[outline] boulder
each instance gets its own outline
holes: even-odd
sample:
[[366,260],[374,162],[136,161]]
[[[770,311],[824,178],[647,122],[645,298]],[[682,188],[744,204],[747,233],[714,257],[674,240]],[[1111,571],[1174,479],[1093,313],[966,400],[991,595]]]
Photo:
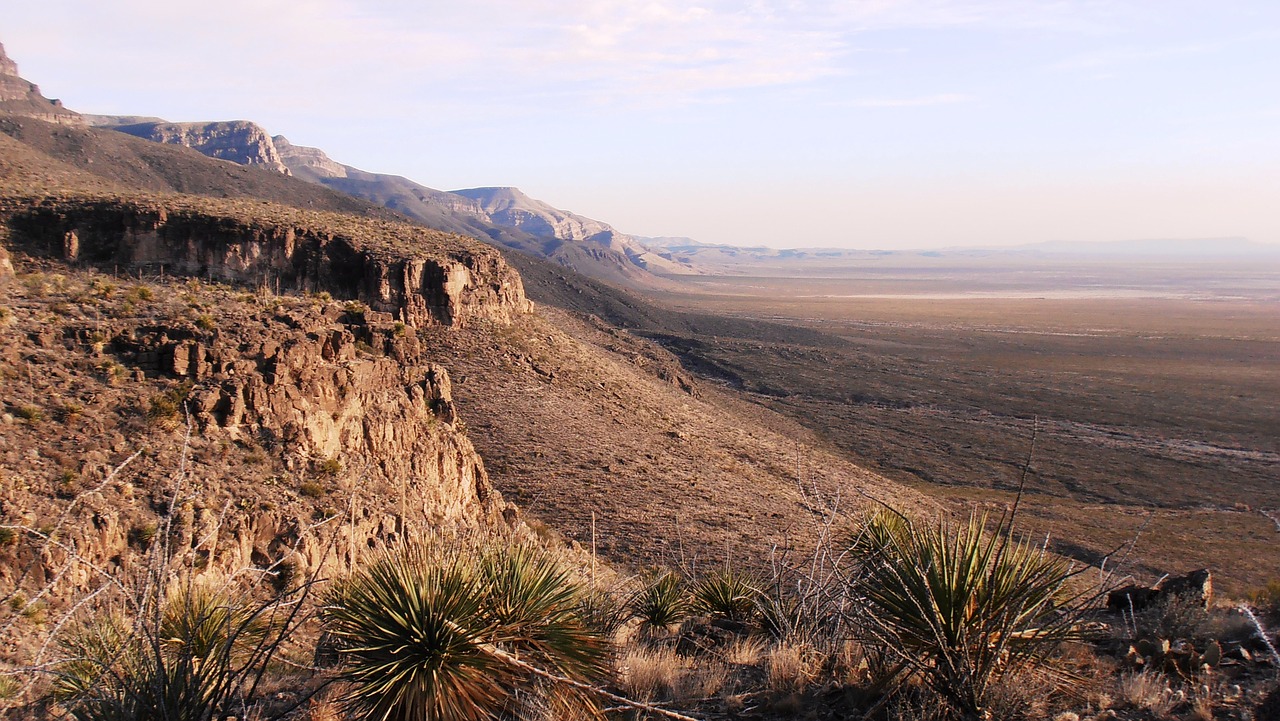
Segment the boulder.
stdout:
[[1164,600],[1176,596],[1193,600],[1203,608],[1207,608],[1211,602],[1213,593],[1212,576],[1210,569],[1199,569],[1180,576],[1167,576],[1154,586],[1131,585],[1111,591],[1107,598],[1107,606],[1109,610],[1119,613],[1140,611]]

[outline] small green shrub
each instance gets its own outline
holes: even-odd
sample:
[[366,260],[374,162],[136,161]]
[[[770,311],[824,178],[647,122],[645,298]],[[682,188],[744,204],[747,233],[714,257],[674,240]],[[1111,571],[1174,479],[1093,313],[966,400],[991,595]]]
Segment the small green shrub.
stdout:
[[158,533],[159,525],[155,522],[147,522],[132,526],[127,535],[127,539],[130,545],[137,547],[144,551],[148,549]]
[[4,547],[16,545],[18,541],[18,533],[14,529],[8,528],[0,528],[0,547]]
[[317,464],[316,468],[318,473],[327,476],[335,476],[341,473],[343,469],[343,464],[337,457],[327,459]]
[[154,300],[155,295],[153,290],[146,286],[139,285],[133,287],[126,296],[127,299],[134,302],[148,302]]
[[17,418],[33,423],[43,420],[43,411],[37,406],[29,404],[23,404],[15,407],[14,414]]
[[363,319],[367,311],[367,307],[362,303],[358,301],[353,300],[345,303],[343,306],[344,311],[348,314],[358,319]]
[[728,568],[723,568],[713,572],[698,580],[692,588],[693,607],[696,611],[712,617],[740,623],[746,623],[754,618],[758,610],[758,599],[762,596],[758,583],[746,573]]
[[407,325],[401,321],[396,321],[393,326],[392,334],[396,337],[401,337],[407,334]]
[[628,604],[633,614],[640,620],[642,628],[649,631],[665,631],[689,617],[690,603],[682,578],[674,572],[666,572],[648,583],[630,598]]
[[217,327],[217,323],[213,316],[206,313],[198,316],[195,321],[196,326],[200,329],[206,331],[212,331]]
[[327,493],[326,489],[322,484],[311,481],[307,481],[302,483],[299,488],[299,492],[305,497],[313,499],[323,497]]
[[179,387],[170,389],[154,396],[149,401],[145,415],[149,424],[160,428],[171,429],[177,426],[178,421],[182,414],[183,406],[191,387],[188,383]]

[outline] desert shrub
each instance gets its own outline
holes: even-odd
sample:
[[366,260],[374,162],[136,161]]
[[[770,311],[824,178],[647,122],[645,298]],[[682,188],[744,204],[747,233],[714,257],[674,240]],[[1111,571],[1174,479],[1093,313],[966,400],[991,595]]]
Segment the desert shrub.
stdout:
[[1074,632],[1073,614],[1061,612],[1057,602],[1072,574],[1069,564],[1042,548],[1014,539],[1008,527],[987,534],[987,517],[974,514],[966,523],[917,523],[900,516],[883,512],[871,517],[853,545],[861,560],[859,589],[863,602],[862,613],[852,620],[866,634],[868,642],[895,658],[901,668],[920,677],[965,717],[984,717],[990,691],[1005,675],[1042,664],[1050,653]]
[[305,497],[313,499],[323,497],[326,493],[326,489],[322,484],[312,481],[302,482],[299,488],[299,492]]
[[83,406],[73,401],[67,401],[57,411],[58,420],[63,423],[68,423],[79,417],[83,414],[84,410]]
[[180,387],[167,390],[154,396],[149,400],[145,414],[148,424],[159,428],[172,429],[178,425],[178,420],[182,413],[182,408],[190,389],[189,385],[184,384]]
[[156,536],[159,530],[159,525],[155,522],[147,522],[132,526],[128,532],[127,537],[129,544],[137,547],[143,550],[147,550]]
[[689,614],[690,606],[682,578],[674,572],[666,572],[653,579],[632,595],[628,602],[630,610],[640,621],[642,629],[649,631],[664,631],[682,622]]
[[154,299],[155,295],[153,290],[146,286],[139,285],[133,287],[126,296],[128,300],[136,302],[148,302]]
[[1138,637],[1153,637],[1172,640],[1183,639],[1204,640],[1214,637],[1212,619],[1209,611],[1200,600],[1185,594],[1174,594],[1160,599],[1149,607],[1138,612],[1133,619]]
[[595,700],[566,685],[553,684],[554,694],[545,693],[548,676],[592,682],[603,675],[608,647],[604,638],[589,627],[577,610],[582,589],[555,560],[544,553],[523,547],[499,547],[469,551],[448,551],[413,544],[390,552],[331,591],[324,613],[327,631],[335,640],[342,663],[339,675],[349,686],[341,701],[344,711],[357,717],[383,719],[433,719],[466,721],[493,718],[520,697],[537,697],[560,710],[564,718],[591,718],[600,715]]
[[200,314],[195,320],[195,325],[200,329],[206,331],[212,331],[217,327],[217,323],[214,317],[209,314]]
[[114,721],[126,719],[165,718],[180,721],[205,721],[244,707],[254,683],[269,658],[279,626],[272,623],[271,604],[258,604],[222,589],[189,584],[142,605],[131,615],[107,612],[84,623],[59,640],[66,660],[56,666],[53,694],[72,718],[82,721]]
[[359,301],[352,300],[345,303],[343,306],[344,311],[358,321],[362,321],[367,311],[366,306]]
[[1250,604],[1270,618],[1275,619],[1280,618],[1280,579],[1271,579],[1265,586],[1255,589],[1248,594],[1248,600]]
[[30,404],[20,404],[14,408],[14,415],[18,418],[32,423],[37,422],[43,419],[43,411],[37,406]]
[[317,464],[316,469],[318,473],[328,476],[335,476],[342,472],[343,468],[343,463],[336,457],[323,460]]
[[728,568],[723,568],[712,572],[699,579],[692,588],[693,609],[712,617],[743,623],[750,621],[754,618],[759,608],[759,600],[762,594],[757,581],[744,572]]

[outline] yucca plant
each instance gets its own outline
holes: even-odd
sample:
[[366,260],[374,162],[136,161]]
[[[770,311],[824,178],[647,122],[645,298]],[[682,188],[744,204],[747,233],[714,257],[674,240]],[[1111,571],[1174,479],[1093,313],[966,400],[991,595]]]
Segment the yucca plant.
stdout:
[[591,718],[600,715],[595,700],[564,681],[585,683],[603,676],[608,649],[605,639],[586,624],[577,609],[582,588],[547,554],[527,548],[508,547],[448,552],[415,544],[391,551],[338,586],[329,595],[323,615],[329,633],[336,641],[342,664],[339,677],[350,685],[342,700],[345,710],[356,717],[381,721],[470,721],[497,718],[522,706],[574,709],[575,718]]
[[745,623],[753,619],[758,611],[760,598],[763,594],[759,589],[760,584],[748,574],[729,568],[723,568],[712,572],[698,580],[692,588],[693,609],[712,617],[739,623]]
[[862,558],[859,589],[865,602],[864,613],[854,620],[868,633],[871,642],[896,655],[902,668],[919,674],[966,718],[985,718],[988,690],[1005,674],[1039,663],[1073,632],[1076,617],[1058,604],[1073,573],[1068,563],[1039,546],[1015,538],[1002,523],[990,534],[986,515],[972,515],[967,523],[915,523],[900,516],[881,513],[871,518],[854,547]]
[[89,620],[59,640],[65,659],[54,668],[53,693],[73,718],[83,721],[120,721],[149,718],[172,719],[176,721],[207,721],[236,708],[245,708],[287,625],[275,615],[278,598],[263,604],[200,585],[191,585],[145,599],[144,605],[134,608],[134,614],[110,613]]
[[682,622],[689,614],[690,604],[683,579],[677,573],[669,571],[656,577],[631,596],[628,604],[632,612],[640,621],[642,629],[649,632],[664,631]]

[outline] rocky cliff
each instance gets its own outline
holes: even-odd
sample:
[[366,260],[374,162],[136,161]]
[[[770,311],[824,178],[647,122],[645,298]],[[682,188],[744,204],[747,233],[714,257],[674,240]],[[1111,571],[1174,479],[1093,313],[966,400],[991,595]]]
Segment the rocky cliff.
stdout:
[[5,199],[0,204],[0,377],[6,379],[0,418],[0,597],[19,600],[9,621],[0,622],[0,659],[33,661],[19,651],[48,630],[44,613],[61,613],[111,579],[130,578],[162,532],[180,562],[207,574],[269,574],[285,584],[314,572],[341,573],[378,548],[408,536],[473,529],[522,529],[518,512],[493,489],[466,432],[438,346],[422,341],[422,327],[452,334],[456,325],[507,322],[528,310],[519,278],[490,247],[418,228],[255,203],[250,207],[169,195],[165,197]]
[[361,301],[376,311],[388,313],[407,325],[460,325],[482,320],[504,323],[529,309],[520,279],[495,250],[478,242],[413,226],[328,213],[316,213],[262,203],[240,203],[182,196],[141,199],[94,197],[0,200],[0,216],[10,228],[12,243],[30,253],[107,267],[141,268],[290,291],[327,292],[335,297]]
[[[141,284],[107,297],[105,278],[61,274],[55,285],[14,287],[3,293],[8,337],[0,364],[7,370],[21,363],[35,368],[8,387],[0,425],[0,522],[12,529],[0,552],[0,592],[34,595],[45,587],[56,608],[101,584],[103,575],[128,573],[167,519],[175,524],[174,548],[196,551],[204,568],[221,573],[289,569],[290,574],[307,574],[326,566],[339,571],[373,549],[407,535],[446,529],[513,526],[518,514],[490,486],[484,465],[461,429],[448,375],[413,331],[376,312],[359,313],[333,301],[237,295],[233,289],[175,280]],[[93,312],[63,310],[50,322],[47,309],[76,296],[94,299]],[[143,448],[146,453],[113,476],[122,461]],[[199,306],[200,314],[194,323],[184,307]],[[58,537],[50,548],[39,535]]]
[[6,55],[3,46],[0,44],[0,112],[67,125],[85,125],[80,115],[63,107],[60,101],[45,98],[41,93],[38,86],[20,77],[17,64]]
[[295,145],[282,135],[276,135],[272,140],[283,162],[292,173],[309,181],[317,182],[321,179],[336,178],[347,178],[349,167],[333,161],[322,149]]
[[284,174],[290,173],[268,133],[261,126],[247,121],[228,121],[200,123],[158,123],[154,122],[115,126],[115,130],[156,142],[182,145],[196,150],[207,156],[246,165],[260,165]]

